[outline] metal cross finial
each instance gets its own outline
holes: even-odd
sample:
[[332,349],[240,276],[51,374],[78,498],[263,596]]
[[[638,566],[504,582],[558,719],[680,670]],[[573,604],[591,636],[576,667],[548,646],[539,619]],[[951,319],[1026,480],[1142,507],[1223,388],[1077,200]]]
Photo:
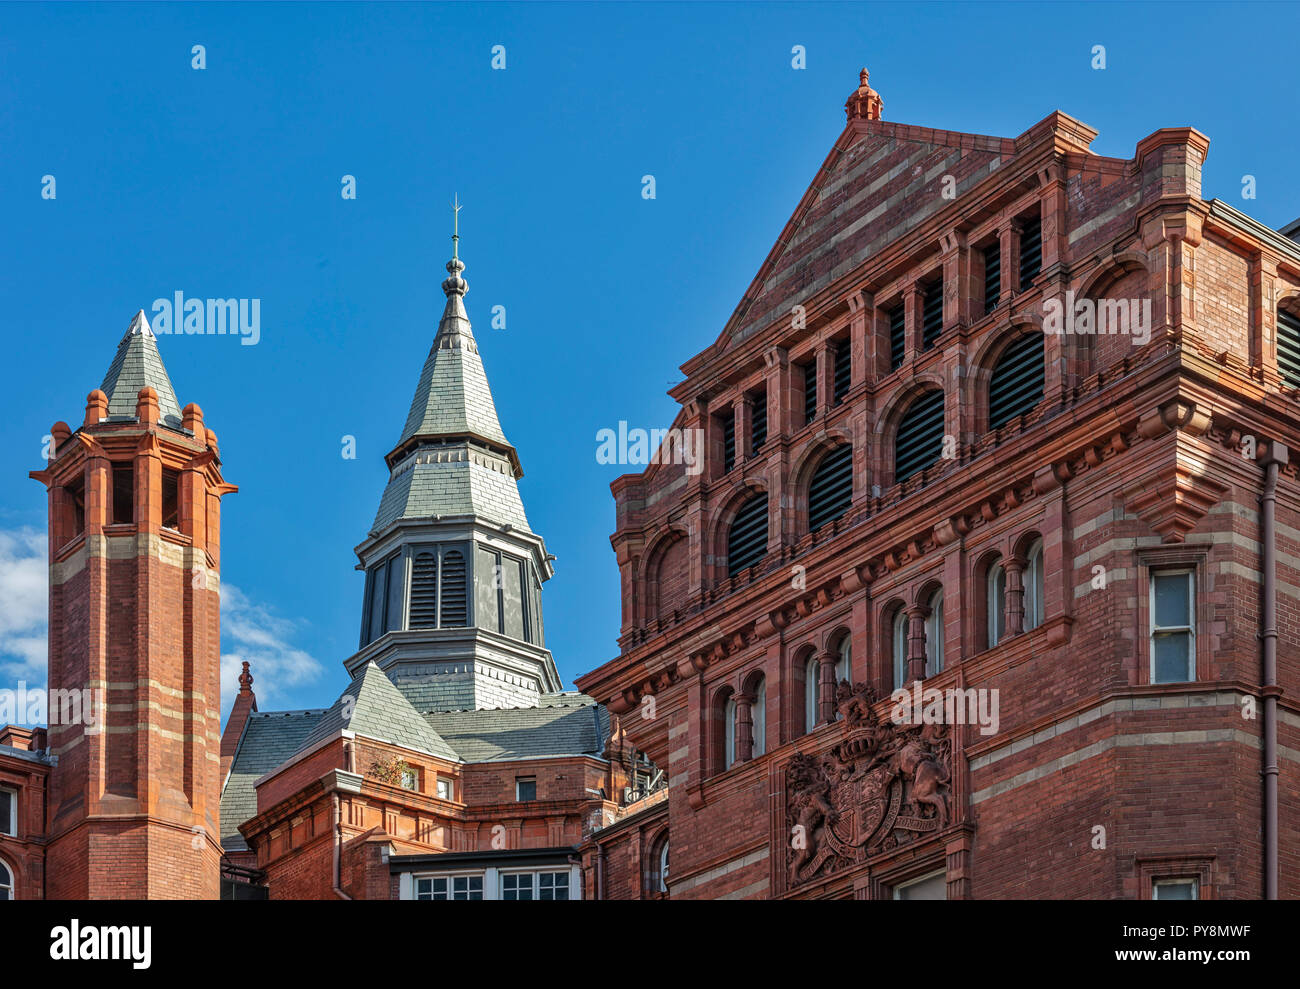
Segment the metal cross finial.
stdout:
[[453,259],[458,259],[458,242],[459,238],[458,231],[458,218],[460,210],[464,207],[458,202],[458,195],[454,198],[453,207],[454,215],[453,238]]

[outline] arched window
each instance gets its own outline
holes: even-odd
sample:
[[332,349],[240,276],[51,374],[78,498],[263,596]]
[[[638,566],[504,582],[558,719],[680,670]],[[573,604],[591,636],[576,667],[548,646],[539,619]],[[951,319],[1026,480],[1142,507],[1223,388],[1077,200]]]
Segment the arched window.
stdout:
[[815,532],[825,525],[843,516],[852,501],[852,447],[846,444],[835,448],[824,455],[813,473],[809,483],[808,496],[808,523],[810,532]]
[[835,667],[835,678],[837,683],[844,681],[851,681],[851,637],[846,631],[838,641],[836,649],[838,656]]
[[755,495],[743,503],[731,524],[728,534],[728,575],[732,576],[757,563],[765,556],[767,551],[768,495],[764,492]]
[[1027,554],[1027,564],[1024,577],[1024,627],[1026,631],[1039,627],[1044,619],[1044,574],[1043,543],[1041,537],[1032,543]]
[[894,689],[900,688],[906,683],[908,668],[908,617],[906,613],[906,609],[900,606],[894,615],[892,627],[892,647],[894,674]]
[[441,622],[443,628],[467,626],[468,612],[466,590],[466,566],[463,554],[453,550],[444,555],[442,565]]
[[662,844],[658,858],[658,891],[667,893],[667,880],[669,873],[669,842],[665,839]]
[[411,583],[409,625],[410,629],[428,629],[437,627],[437,562],[435,554],[431,552],[421,552],[414,557]]
[[820,662],[815,652],[809,655],[804,668],[805,732],[812,731],[818,724],[820,666]]
[[934,676],[944,670],[944,637],[943,590],[938,588],[931,596],[928,603],[930,613],[926,620],[926,677]]
[[940,389],[924,393],[914,400],[899,423],[895,443],[895,464],[894,479],[896,483],[901,483],[938,460],[943,452],[944,430],[944,394]]
[[9,869],[4,861],[0,859],[0,901],[6,901],[14,899],[13,878]]
[[765,678],[759,677],[753,691],[753,700],[751,706],[752,738],[752,757],[757,758],[765,753],[766,719],[766,691]]
[[1300,388],[1300,316],[1278,307],[1276,325],[1276,344],[1279,373],[1287,385],[1294,388]]
[[1030,411],[1041,401],[1044,393],[1044,335],[1036,332],[1017,339],[1005,348],[992,371],[989,388],[989,430],[997,429],[1013,419]]
[[987,643],[988,648],[994,648],[1002,639],[1005,632],[1006,571],[1000,561],[993,564],[988,571],[986,587],[987,612],[986,617]]
[[728,769],[735,763],[736,747],[735,731],[737,712],[737,705],[734,695],[729,695],[723,705],[724,736],[723,741],[723,769]]

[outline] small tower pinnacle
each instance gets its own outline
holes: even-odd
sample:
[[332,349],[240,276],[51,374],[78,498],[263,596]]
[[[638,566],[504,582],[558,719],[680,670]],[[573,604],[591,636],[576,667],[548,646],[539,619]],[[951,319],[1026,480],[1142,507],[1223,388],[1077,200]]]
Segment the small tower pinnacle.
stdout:
[[856,119],[869,120],[882,120],[883,99],[868,85],[869,75],[868,71],[864,66],[860,71],[858,88],[851,94],[846,102],[845,107],[847,118],[850,122]]

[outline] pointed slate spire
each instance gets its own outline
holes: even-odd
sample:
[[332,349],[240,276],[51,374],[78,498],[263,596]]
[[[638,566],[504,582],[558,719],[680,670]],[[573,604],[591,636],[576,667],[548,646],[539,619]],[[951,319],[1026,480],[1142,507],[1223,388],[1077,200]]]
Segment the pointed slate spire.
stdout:
[[156,338],[142,309],[136,314],[121,341],[101,387],[108,399],[108,416],[135,417],[138,392],[145,387],[152,387],[157,393],[161,423],[176,429],[182,428],[181,410],[172,385],[157,348]]
[[384,672],[372,660],[360,670],[343,693],[318,721],[297,752],[304,752],[345,729],[372,740],[384,742],[453,761],[460,761],[459,755],[417,712]]
[[465,267],[454,249],[454,257],[445,265],[450,276],[441,283],[447,299],[437,333],[422,371],[398,447],[417,437],[474,436],[514,452],[502,431],[475,338],[463,302],[468,285],[461,275]]

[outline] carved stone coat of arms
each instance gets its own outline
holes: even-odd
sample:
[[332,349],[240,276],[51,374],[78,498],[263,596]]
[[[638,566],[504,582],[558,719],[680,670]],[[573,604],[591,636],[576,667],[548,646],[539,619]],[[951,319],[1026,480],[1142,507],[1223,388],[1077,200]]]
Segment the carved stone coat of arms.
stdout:
[[945,725],[898,726],[876,718],[871,707],[874,697],[870,687],[840,682],[835,695],[843,737],[829,752],[817,756],[798,754],[786,766],[786,817],[789,836],[788,881],[791,886],[865,860],[869,856],[916,839],[919,834],[945,828],[950,820],[951,743]]

